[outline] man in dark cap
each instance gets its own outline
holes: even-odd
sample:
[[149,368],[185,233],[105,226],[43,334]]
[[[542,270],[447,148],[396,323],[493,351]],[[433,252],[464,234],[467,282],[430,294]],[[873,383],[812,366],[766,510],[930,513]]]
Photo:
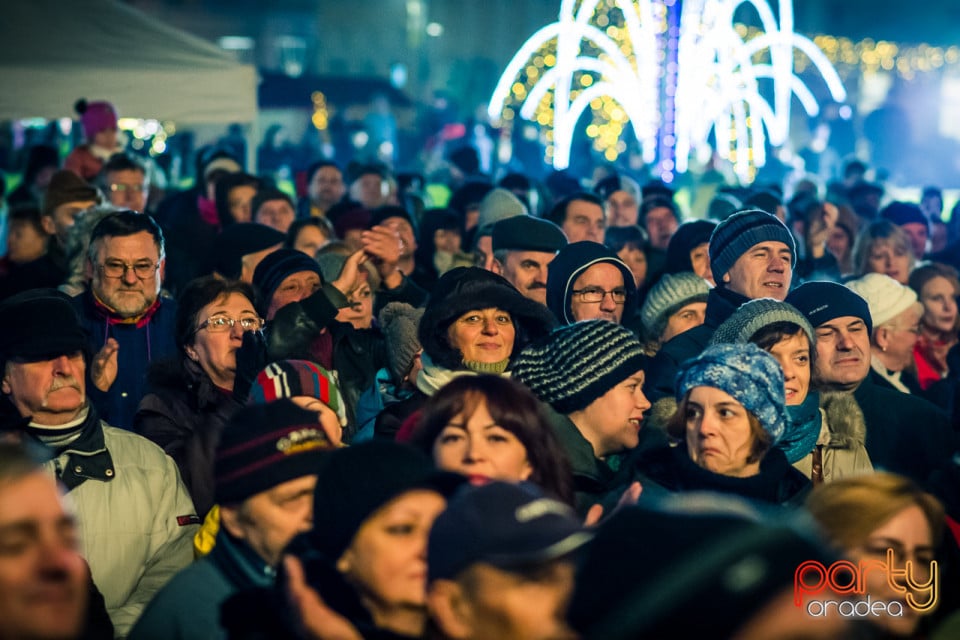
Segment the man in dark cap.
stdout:
[[216,249],[215,272],[227,279],[237,279],[251,284],[256,267],[267,255],[281,248],[286,238],[282,233],[265,225],[254,223],[242,223],[231,225],[222,231],[218,239]]
[[192,540],[198,521],[192,503],[175,464],[159,447],[142,437],[105,424],[87,399],[85,374],[90,352],[84,331],[68,297],[54,289],[38,289],[14,296],[0,305],[0,363],[3,367],[2,390],[4,409],[4,427],[45,444],[51,456],[45,466],[64,485],[76,507],[80,528],[81,548],[90,565],[94,582],[103,595],[118,637],[124,637],[146,604],[170,577],[192,561]]
[[495,482],[479,487],[465,487],[453,497],[431,528],[427,562],[428,570],[427,603],[430,616],[446,637],[467,640],[524,640],[568,637],[570,632],[565,623],[566,604],[573,590],[574,556],[592,537],[567,505],[546,497],[534,486]]
[[130,634],[130,639],[209,638],[221,636],[220,605],[236,592],[246,589],[272,587],[283,550],[296,535],[312,528],[313,493],[316,482],[315,470],[325,452],[333,448],[317,421],[317,414],[299,407],[290,399],[244,408],[230,420],[217,447],[215,462],[216,501],[220,506],[221,524],[213,551],[203,559],[179,573],[153,599]]
[[708,295],[705,322],[701,325],[678,335],[664,344],[651,363],[648,375],[650,398],[654,401],[673,395],[677,371],[681,363],[700,354],[706,348],[715,329],[746,301],[766,297],[783,300],[790,289],[797,252],[794,238],[787,227],[775,216],[763,211],[749,209],[732,214],[717,226],[710,236],[709,249],[710,267],[716,286]]
[[921,483],[926,482],[934,472],[946,465],[957,448],[956,435],[950,431],[946,415],[934,405],[921,398],[875,384],[870,377],[871,363],[870,337],[872,330],[872,320],[867,302],[852,290],[842,285],[823,281],[814,281],[803,284],[790,294],[786,301],[796,307],[810,322],[816,332],[816,351],[812,381],[828,402],[827,396],[830,392],[852,394],[863,413],[866,429],[866,448],[874,468],[903,474]]
[[501,220],[494,224],[492,232],[492,246],[494,259],[491,270],[502,276],[517,288],[527,298],[546,305],[546,298],[548,267],[560,250],[567,245],[567,239],[560,228],[548,221],[527,215],[522,215]]

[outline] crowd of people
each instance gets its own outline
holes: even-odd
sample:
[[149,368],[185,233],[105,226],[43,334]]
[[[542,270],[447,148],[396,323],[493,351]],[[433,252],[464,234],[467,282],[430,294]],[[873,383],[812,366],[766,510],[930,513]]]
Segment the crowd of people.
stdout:
[[445,203],[426,195],[423,178],[379,165],[318,160],[307,170],[304,193],[297,199],[216,147],[199,156],[196,185],[150,205],[148,172],[116,147],[117,113],[106,101],[78,104],[87,141],[63,162],[43,151],[11,201],[7,254],[0,267],[0,638],[662,638],[954,638],[960,631],[960,233],[941,220],[942,195],[930,188],[921,203],[886,201],[861,161],[849,162],[845,184],[819,185],[724,187],[703,211],[682,211],[669,185],[599,168],[590,179],[558,174],[541,186],[525,175],[452,174]]

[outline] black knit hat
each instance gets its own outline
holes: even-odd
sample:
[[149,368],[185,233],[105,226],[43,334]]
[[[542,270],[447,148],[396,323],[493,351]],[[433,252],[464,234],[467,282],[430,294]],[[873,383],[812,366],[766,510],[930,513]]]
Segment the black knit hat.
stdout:
[[883,208],[880,212],[880,216],[885,219],[890,220],[894,225],[901,226],[911,223],[923,224],[927,229],[929,234],[929,220],[918,205],[911,203],[899,201],[894,201]]
[[711,235],[718,224],[711,220],[691,220],[681,224],[669,241],[664,267],[664,273],[677,273],[694,270],[690,256],[690,252],[702,244],[709,243]]
[[259,289],[260,297],[258,312],[264,317],[271,303],[274,293],[285,278],[293,274],[306,271],[315,273],[322,278],[322,274],[318,263],[302,252],[291,249],[280,249],[265,257],[255,269],[252,280],[253,285]]
[[322,430],[315,412],[302,409],[287,398],[266,404],[249,406],[241,409],[229,420],[223,431],[216,450],[214,468],[216,501],[222,504],[237,503],[289,480],[316,473],[323,456],[334,448]]
[[421,488],[432,489],[446,496],[450,494],[466,480],[457,474],[438,472],[427,455],[411,446],[388,441],[375,440],[336,450],[323,458],[316,470],[317,480],[314,496],[314,521],[318,524],[309,535],[312,547],[334,564],[344,553],[364,521],[393,499],[408,491]]
[[372,210],[369,223],[370,227],[383,224],[385,220],[396,217],[404,219],[416,230],[417,226],[413,218],[405,208],[393,205],[382,206]]
[[14,358],[22,358],[26,360],[51,358],[80,351],[86,353],[88,349],[87,333],[82,326],[70,297],[55,289],[31,289],[7,299],[0,306],[0,364]]
[[568,324],[575,321],[571,313],[570,306],[574,284],[581,274],[596,263],[609,263],[615,266],[622,272],[627,297],[624,308],[628,313],[635,309],[637,294],[633,275],[628,266],[614,253],[604,245],[590,241],[581,241],[569,244],[561,249],[548,266],[547,293],[547,306],[562,324]]
[[521,215],[497,221],[493,226],[492,233],[492,248],[494,252],[501,250],[509,250],[551,252],[556,252],[568,244],[565,234],[558,226],[547,220],[541,219],[528,215]]
[[797,253],[794,237],[784,224],[775,216],[760,210],[750,209],[734,213],[718,225],[711,235],[709,251],[712,272],[717,283],[721,282],[723,277],[740,257],[749,251],[752,246],[765,241],[775,241],[784,243],[791,251],[791,263],[796,265]]
[[860,318],[866,325],[868,334],[872,333],[872,319],[867,302],[859,295],[847,287],[836,283],[824,281],[812,281],[803,284],[788,294],[786,301],[792,305],[804,315],[815,329],[824,323],[839,317],[850,316]]
[[585,408],[598,398],[645,366],[646,362],[642,345],[633,333],[619,324],[604,320],[586,320],[557,328],[547,337],[528,346],[517,356],[512,371],[512,377],[526,385],[543,401],[548,403],[560,413],[568,414]]
[[424,351],[436,365],[453,370],[463,368],[462,353],[450,345],[447,338],[447,330],[456,319],[468,311],[490,308],[498,308],[511,314],[516,331],[513,353],[517,353],[530,340],[546,335],[555,324],[555,320],[543,305],[526,298],[501,276],[477,267],[457,267],[444,274],[433,288],[418,328],[418,336]]
[[227,226],[216,239],[215,252],[215,270],[225,278],[236,279],[240,277],[242,270],[242,258],[249,254],[265,250],[270,247],[282,244],[286,238],[284,234],[270,227],[256,223],[240,223]]
[[673,513],[630,507],[618,511],[600,527],[581,564],[567,615],[570,625],[586,640],[624,640],[638,638],[731,638],[752,616],[785,589],[792,586],[797,567],[806,561],[819,561],[830,564],[834,559],[816,539],[786,526],[751,521],[732,513]]

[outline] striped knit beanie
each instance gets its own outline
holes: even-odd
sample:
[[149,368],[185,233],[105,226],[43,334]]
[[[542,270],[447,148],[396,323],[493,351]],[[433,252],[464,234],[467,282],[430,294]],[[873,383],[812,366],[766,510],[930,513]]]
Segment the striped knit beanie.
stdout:
[[740,344],[716,344],[709,347],[699,356],[683,363],[677,377],[676,396],[678,404],[693,387],[712,387],[723,391],[732,397],[757,418],[764,429],[771,437],[773,445],[777,443],[784,434],[788,418],[785,401],[784,372],[775,358],[752,343]]
[[641,344],[632,332],[618,324],[604,320],[587,320],[560,327],[546,338],[523,349],[518,356],[512,369],[512,377],[528,386],[539,399],[550,404],[559,413],[568,414],[585,408],[612,388],[643,368],[646,361]]
[[215,498],[219,504],[234,504],[293,479],[315,473],[324,454],[334,449],[318,422],[314,412],[302,409],[287,398],[269,404],[249,406],[241,409],[228,421],[216,449],[214,466]]
[[797,253],[795,241],[790,231],[777,217],[760,210],[750,209],[737,212],[728,217],[716,227],[710,238],[709,251],[712,272],[718,284],[731,268],[735,262],[753,246],[761,242],[776,241],[784,243],[792,251],[792,264],[796,265]]
[[258,373],[251,386],[247,405],[255,405],[271,403],[280,399],[298,396],[307,396],[319,399],[336,413],[342,426],[346,425],[345,405],[333,374],[316,363],[303,360],[281,360],[268,365]]
[[641,311],[641,319],[644,327],[651,337],[659,338],[666,327],[670,316],[685,305],[696,302],[706,302],[709,293],[710,287],[706,280],[692,272],[688,271],[674,274],[665,274],[653,287],[648,294]]
[[813,327],[804,315],[793,305],[770,298],[761,298],[748,301],[743,304],[725,321],[717,328],[711,339],[711,344],[732,343],[747,343],[758,331],[771,324],[778,322],[791,322],[801,327],[808,338],[811,349],[815,342],[815,333]]

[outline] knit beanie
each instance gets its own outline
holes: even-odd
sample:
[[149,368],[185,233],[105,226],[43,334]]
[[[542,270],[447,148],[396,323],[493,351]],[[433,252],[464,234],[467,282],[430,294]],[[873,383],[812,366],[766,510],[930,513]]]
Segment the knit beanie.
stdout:
[[871,273],[845,283],[847,287],[864,299],[867,303],[872,321],[875,327],[879,327],[892,320],[900,314],[918,303],[917,293],[911,288],[901,284],[889,276],[877,273]]
[[228,279],[236,279],[240,277],[242,270],[242,260],[244,256],[261,251],[273,246],[281,245],[285,239],[285,234],[264,225],[256,223],[240,223],[227,226],[217,237],[214,252],[215,271]]
[[889,220],[895,225],[900,226],[911,223],[923,224],[929,230],[929,220],[918,205],[911,203],[899,201],[894,201],[883,208],[880,212],[880,217]]
[[479,214],[478,229],[486,231],[480,235],[489,234],[493,224],[501,220],[515,216],[528,214],[527,208],[514,194],[505,189],[495,188],[485,195],[479,206]]
[[547,337],[526,347],[516,359],[511,376],[526,385],[543,401],[549,403],[559,413],[568,414],[585,408],[598,398],[645,366],[646,361],[641,344],[632,332],[618,324],[603,320],[586,320],[558,328]]
[[88,102],[84,99],[79,99],[74,106],[75,111],[80,115],[85,137],[91,143],[96,135],[102,131],[117,128],[118,120],[117,112],[111,103],[103,101]]
[[836,318],[848,316],[860,318],[865,323],[868,333],[872,333],[872,318],[868,304],[860,295],[847,287],[836,283],[824,281],[811,281],[801,285],[788,294],[786,301],[802,313],[814,328]]
[[345,405],[335,377],[332,373],[315,363],[303,360],[282,360],[271,363],[258,373],[251,386],[247,403],[250,405],[271,403],[284,398],[292,398],[298,396],[306,396],[318,399],[335,412],[342,426],[346,426],[346,418]]
[[252,280],[253,285],[258,289],[260,296],[258,312],[264,317],[271,303],[274,293],[285,278],[293,274],[306,271],[315,273],[322,278],[322,274],[316,261],[300,251],[289,249],[280,249],[265,257],[255,269]]
[[718,224],[711,220],[691,220],[681,224],[669,241],[664,267],[665,273],[677,273],[685,271],[691,271],[693,267],[690,257],[690,252],[702,244],[709,243],[711,235]]
[[687,271],[673,274],[665,274],[654,286],[648,294],[641,311],[641,319],[644,327],[651,337],[659,337],[663,332],[671,315],[684,306],[696,302],[706,302],[710,287],[706,281],[692,272]]
[[409,372],[421,347],[417,334],[419,322],[424,312],[423,308],[416,308],[406,303],[398,302],[393,302],[386,305],[380,312],[378,318],[378,323],[386,341],[388,368],[393,382],[398,386]]
[[617,255],[604,245],[590,241],[582,241],[569,244],[562,248],[548,266],[547,293],[547,306],[561,323],[568,324],[576,321],[571,314],[570,305],[574,284],[581,274],[596,263],[609,263],[617,267],[622,273],[627,296],[624,307],[625,312],[632,312],[636,307],[637,294],[633,275],[629,268]]
[[414,230],[418,227],[414,219],[406,209],[402,207],[393,205],[382,206],[372,210],[369,225],[371,227],[383,224],[388,218],[401,218],[407,221]]
[[528,215],[521,215],[501,220],[494,224],[492,230],[492,248],[494,252],[501,250],[533,251],[555,253],[568,244],[566,235],[555,223]]
[[46,190],[41,213],[45,216],[52,216],[57,207],[68,203],[93,201],[99,203],[100,198],[97,190],[72,171],[68,170],[60,170],[53,174]]
[[796,245],[793,236],[787,228],[777,217],[763,211],[752,209],[734,213],[721,222],[713,232],[710,239],[709,252],[712,272],[718,284],[737,260],[756,244],[768,241],[783,242],[791,251],[791,261],[795,266],[797,257]]
[[364,522],[378,510],[393,499],[408,491],[416,489],[432,489],[449,496],[464,480],[462,476],[436,471],[429,457],[418,449],[391,441],[374,440],[339,449],[324,457],[316,468],[317,480],[314,496],[314,521],[319,524],[308,534],[312,547],[333,563],[341,557]]
[[676,397],[678,404],[692,388],[702,386],[716,388],[730,395],[755,416],[775,444],[783,436],[788,419],[785,401],[784,373],[776,359],[770,354],[751,343],[741,344],[716,344],[708,347],[701,355],[682,364],[677,378]]
[[632,195],[638,204],[643,200],[640,185],[634,180],[626,176],[616,175],[611,175],[598,182],[593,191],[605,202],[615,191],[624,191]]
[[218,503],[229,504],[237,503],[289,480],[315,473],[321,459],[332,447],[317,420],[316,413],[302,409],[287,398],[273,403],[243,407],[226,423],[216,449],[214,466],[215,498]]
[[711,344],[729,343],[734,344],[744,344],[749,342],[754,335],[764,327],[777,322],[791,322],[801,327],[807,336],[811,348],[815,343],[815,332],[809,321],[800,311],[790,304],[770,298],[761,298],[748,301],[743,304],[717,328],[711,339]]

